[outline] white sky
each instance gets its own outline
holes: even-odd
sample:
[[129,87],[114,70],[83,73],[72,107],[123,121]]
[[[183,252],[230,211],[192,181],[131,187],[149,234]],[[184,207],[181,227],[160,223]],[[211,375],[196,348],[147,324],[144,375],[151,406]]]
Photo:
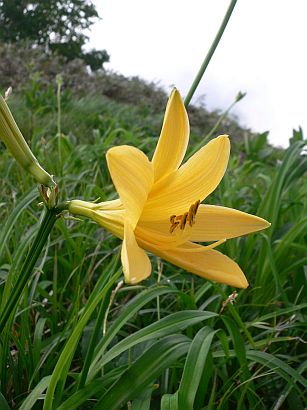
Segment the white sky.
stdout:
[[[292,130],[300,125],[306,128],[307,124],[306,102],[307,96],[307,0],[238,0],[226,30],[196,93],[196,99],[204,94],[207,109],[224,109],[230,105],[238,91],[247,92],[247,96],[241,100],[233,111],[239,118],[241,123],[259,132],[270,130],[270,141],[275,145],[287,146]],[[106,67],[127,76],[137,75],[149,81],[157,81],[169,91],[174,84],[185,96],[205,56],[220,25],[229,4],[227,0],[93,0],[102,19],[92,27],[90,47],[107,50],[111,56],[111,61]]]

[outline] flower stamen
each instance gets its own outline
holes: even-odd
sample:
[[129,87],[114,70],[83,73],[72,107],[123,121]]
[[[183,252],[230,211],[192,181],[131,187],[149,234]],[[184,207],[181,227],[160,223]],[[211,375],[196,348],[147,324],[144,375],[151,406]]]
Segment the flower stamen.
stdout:
[[182,231],[185,227],[187,221],[188,213],[189,212],[185,212],[182,216],[180,223],[180,228]]
[[170,233],[173,233],[175,229],[176,229],[178,225],[181,230],[184,230],[185,227],[187,223],[188,223],[191,228],[195,222],[195,218],[198,208],[200,204],[200,200],[197,200],[195,203],[190,206],[189,211],[181,215],[172,215],[170,218],[171,227],[170,228]]

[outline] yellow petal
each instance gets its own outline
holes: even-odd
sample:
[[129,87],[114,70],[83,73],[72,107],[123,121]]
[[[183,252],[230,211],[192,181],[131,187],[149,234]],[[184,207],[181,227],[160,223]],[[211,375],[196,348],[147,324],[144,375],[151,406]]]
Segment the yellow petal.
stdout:
[[121,252],[121,257],[125,279],[126,283],[134,284],[139,282],[143,280],[149,276],[151,272],[151,263],[145,251],[138,246],[132,227],[127,224],[126,223],[124,231],[124,239]]
[[187,229],[182,230],[176,229],[171,235],[169,231],[169,226],[167,227],[167,231],[163,232],[156,229],[152,226],[153,225],[149,226],[143,223],[138,223],[138,224],[134,232],[137,237],[143,239],[147,242],[151,243],[155,246],[162,249],[168,249],[171,247],[176,247],[186,242],[190,239],[190,231]]
[[270,223],[260,217],[245,213],[235,209],[218,206],[208,205],[200,205],[195,219],[195,223],[192,228],[190,240],[198,242],[215,241],[223,238],[227,239],[244,235],[264,229],[270,226]]
[[154,176],[155,182],[173,172],[178,169],[185,155],[189,137],[189,123],[187,113],[183,102],[179,92],[175,89],[174,89],[168,101],[165,113],[164,120],[160,136],[152,161],[154,168]]
[[211,141],[196,153],[182,166],[176,171],[154,185],[146,203],[142,216],[142,220],[160,220],[174,214],[178,215],[188,211],[190,206],[198,200],[202,201],[217,187],[225,172],[229,158],[230,144],[228,137],[225,134],[216,138]]
[[245,288],[249,285],[244,274],[238,265],[233,260],[217,251],[203,247],[199,245],[189,242],[184,245],[173,249],[163,250],[154,247],[152,244],[139,240],[141,246],[160,257],[190,272],[198,275],[204,278],[239,288]]
[[119,200],[110,201],[98,204],[96,203],[79,200],[71,200],[68,206],[69,212],[75,215],[81,215],[90,218],[106,229],[111,232],[116,236],[123,239],[124,235],[124,228],[125,210],[121,208],[121,204]]
[[114,184],[118,192],[120,199],[126,210],[126,216],[129,220],[132,229],[134,229],[142,212],[146,200],[153,183],[153,168],[151,163],[143,152],[134,147],[126,146],[119,146],[110,149],[107,154],[107,161],[110,173]]
[[93,203],[93,207],[101,210],[119,210],[124,209],[122,202],[121,203],[120,199],[116,199],[112,200],[103,202],[95,202]]

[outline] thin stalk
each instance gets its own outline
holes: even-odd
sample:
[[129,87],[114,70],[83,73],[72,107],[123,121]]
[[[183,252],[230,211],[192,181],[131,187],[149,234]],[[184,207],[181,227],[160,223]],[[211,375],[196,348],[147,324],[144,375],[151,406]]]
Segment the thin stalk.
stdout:
[[59,160],[60,170],[60,174],[62,174],[62,158],[61,139],[62,134],[61,131],[61,89],[63,80],[61,75],[57,75],[56,77],[57,89],[57,129],[58,149]]
[[220,116],[212,128],[209,132],[193,149],[189,154],[188,158],[190,157],[198,151],[201,147],[205,145],[206,142],[210,140],[210,139],[214,134],[217,130],[220,125],[228,115],[229,113],[232,109],[239,101],[245,97],[246,93],[243,93],[239,92],[235,99],[229,106]]
[[57,134],[60,135],[61,135],[61,92],[62,82],[62,78],[59,74],[56,78],[57,86]]
[[18,303],[25,287],[30,279],[34,267],[44,246],[46,243],[51,230],[57,218],[58,210],[54,208],[52,209],[47,209],[45,215],[38,232],[29,252],[21,270],[21,272],[13,288],[10,296],[1,314],[0,321],[0,334],[1,334],[9,319],[11,315]]
[[212,57],[217,47],[226,27],[236,4],[237,0],[232,0],[228,8],[221,25],[208,52],[196,76],[186,97],[184,102],[186,107],[189,105],[192,98],[204,74],[206,69],[209,64]]
[[[257,348],[251,334],[247,328],[247,327],[241,318],[235,306],[231,303],[227,303],[227,308],[230,312],[232,316],[237,324],[242,330],[245,335],[249,341],[253,349],[257,350]],[[225,300],[229,299],[222,288],[215,285],[213,285],[215,289],[219,291],[219,292],[222,296],[224,300]]]
[[[157,283],[160,284],[161,277],[162,273],[162,266],[163,266],[160,259],[158,259],[158,274]],[[159,320],[161,319],[160,308],[160,299],[158,295],[157,298],[157,319]]]
[[109,303],[106,310],[103,322],[103,337],[105,337],[107,329],[107,321],[108,315],[112,305],[117,292],[118,292],[123,285],[124,283],[122,279],[117,285],[115,289],[112,291]]

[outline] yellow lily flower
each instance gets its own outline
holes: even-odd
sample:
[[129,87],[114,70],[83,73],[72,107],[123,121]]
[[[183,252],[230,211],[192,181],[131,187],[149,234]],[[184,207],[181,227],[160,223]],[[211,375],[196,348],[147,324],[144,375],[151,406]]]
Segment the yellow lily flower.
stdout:
[[[179,93],[175,88],[169,99],[159,140],[151,162],[144,153],[137,148],[125,145],[111,148],[107,153],[107,163],[114,184],[119,196],[117,200],[99,203],[94,203],[77,200],[72,200],[69,205],[69,211],[74,214],[87,216],[123,240],[121,253],[121,257],[126,283],[136,284],[151,274],[151,263],[145,250],[150,252],[188,271],[208,279],[240,288],[246,288],[248,283],[240,267],[228,257],[213,249],[225,240],[267,228],[270,224],[263,219],[234,209],[217,206],[200,204],[215,189],[225,173],[229,157],[230,147],[228,136],[222,135],[212,140],[182,165],[189,138],[189,123],[187,113]],[[205,247],[194,242],[213,242]]]

